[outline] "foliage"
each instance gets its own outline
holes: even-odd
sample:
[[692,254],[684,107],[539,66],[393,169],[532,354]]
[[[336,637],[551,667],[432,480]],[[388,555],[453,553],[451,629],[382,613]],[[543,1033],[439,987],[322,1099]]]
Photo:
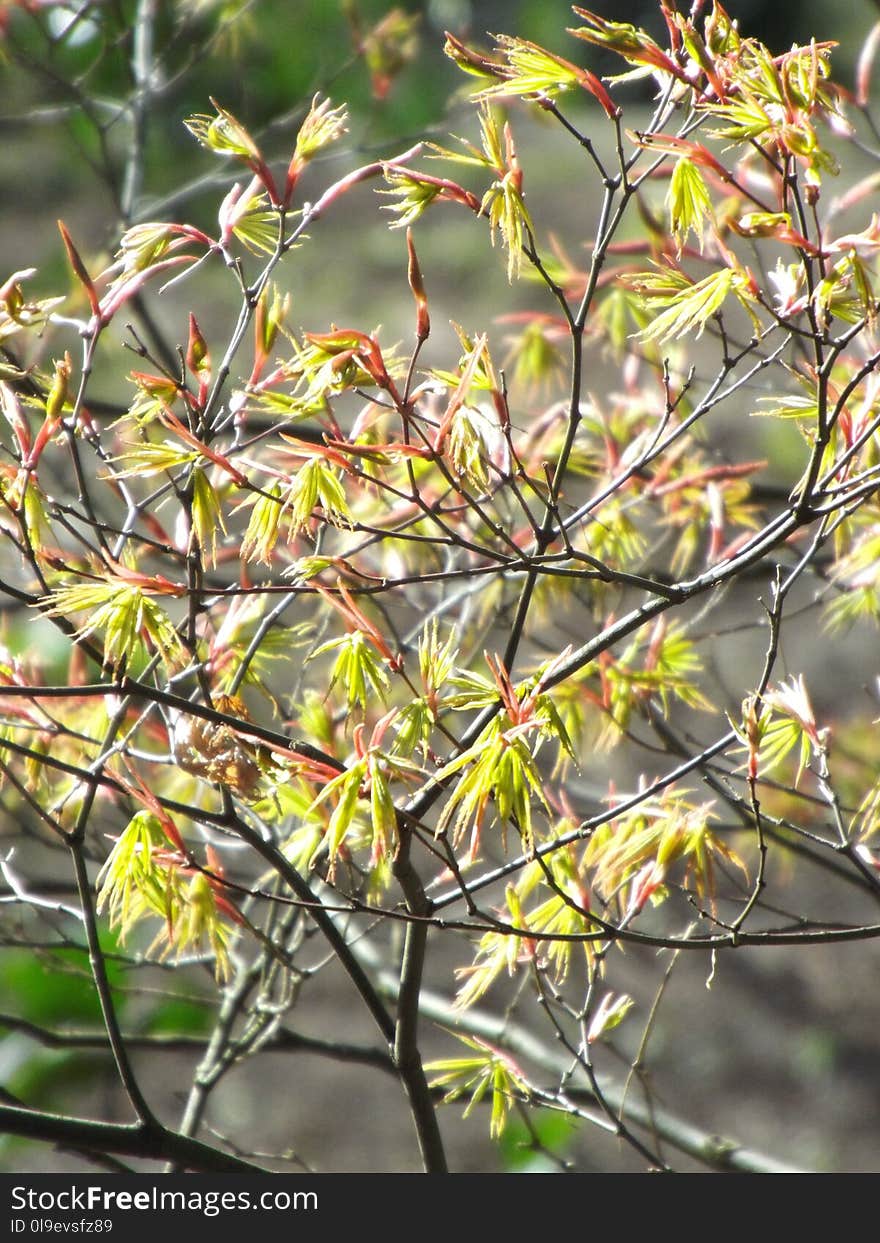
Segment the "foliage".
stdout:
[[[87,1012],[96,1047],[109,1050],[136,1121],[127,1152],[162,1132],[170,1161],[203,1126],[209,1098],[232,1066],[292,1039],[287,1023],[309,1007],[318,939],[344,972],[383,1039],[378,1061],[401,1080],[425,1170],[446,1169],[441,1103],[459,1100],[503,1146],[511,1125],[558,1145],[547,1111],[620,1137],[644,1168],[672,1169],[669,1145],[720,1168],[722,1156],[627,1100],[593,1061],[642,1069],[665,982],[634,997],[625,950],[650,948],[671,964],[774,945],[800,952],[876,937],[876,920],[853,913],[839,884],[808,910],[787,868],[846,879],[864,901],[880,897],[876,745],[837,752],[837,723],[813,692],[827,654],[859,662],[864,629],[880,620],[878,217],[869,210],[877,172],[854,173],[842,194],[830,188],[875,131],[869,88],[876,33],[867,42],[854,92],[834,82],[831,43],[814,41],[775,55],[716,4],[662,7],[666,39],[575,6],[565,55],[504,33],[488,49],[450,32],[444,50],[466,81],[465,135],[355,156],[359,121],[334,94],[312,90],[277,125],[261,129],[213,98],[185,119],[197,175],[163,200],[149,190],[156,117],[181,30],[203,23],[221,41],[260,5],[82,6],[24,3],[3,8],[7,56],[26,64],[54,49],[73,110],[91,132],[118,223],[112,253],[96,260],[73,225],[59,225],[66,277],[19,266],[0,286],[0,536],[3,546],[0,762],[4,805],[29,849],[6,862],[5,944],[89,952],[106,1038]],[[132,1021],[112,958],[144,985],[189,971],[215,1018],[179,1129],[161,1127],[131,1064]],[[398,254],[398,289],[412,301],[410,340],[392,340],[373,297],[323,323],[286,286],[330,219],[383,212]],[[494,325],[461,308],[446,338],[432,293],[438,228],[481,236],[460,251],[477,276],[500,267],[506,358]],[[560,238],[517,133],[532,117],[573,145],[588,192],[583,237]],[[382,101],[416,55],[417,23],[401,8],[372,21],[346,4],[356,63]],[[541,1057],[484,1007],[523,1009],[529,997],[541,1008]],[[186,1150],[186,1168],[249,1168],[239,1137]],[[820,641],[791,672],[783,643],[805,609]],[[717,675],[725,634],[747,634],[749,656]],[[131,131],[120,156],[96,82],[111,91],[113,123]],[[653,91],[652,111],[625,112],[633,81]],[[595,48],[620,59],[610,78],[589,68]],[[61,907],[48,899],[61,858],[69,862]],[[785,453],[760,453],[766,428],[777,428]],[[56,645],[22,642],[22,616]],[[337,1036],[322,1052],[368,1061]],[[3,1022],[48,1037],[25,1011]],[[14,1133],[21,1117],[5,1105],[0,1125]],[[874,702],[855,727],[876,734]],[[417,1037],[419,1006],[438,1029]]]

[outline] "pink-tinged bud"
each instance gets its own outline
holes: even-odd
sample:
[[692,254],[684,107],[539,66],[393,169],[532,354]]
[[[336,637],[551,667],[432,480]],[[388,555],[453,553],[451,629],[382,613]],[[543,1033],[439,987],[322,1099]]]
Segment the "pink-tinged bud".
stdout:
[[856,67],[855,98],[856,104],[861,108],[867,107],[870,96],[870,81],[878,48],[880,44],[880,22],[877,22],[872,28],[861,50]]
[[649,862],[634,876],[631,888],[631,894],[626,913],[628,917],[640,912],[653,894],[663,883],[665,875],[665,868],[659,863]]
[[218,223],[220,227],[220,242],[224,245],[228,243],[236,226],[252,207],[262,192],[262,183],[256,175],[243,190],[241,183],[235,183],[221,202],[218,212]]
[[412,231],[408,227],[407,232],[408,264],[408,281],[416,302],[417,311],[416,334],[417,339],[420,343],[426,340],[430,333],[430,319],[426,291],[412,236]]
[[27,460],[31,447],[31,440],[30,429],[22,411],[18,398],[13,389],[4,383],[0,383],[0,410],[13,431],[20,455],[23,462]]
[[506,396],[502,390],[497,388],[493,388],[491,394],[493,403],[502,431],[506,433],[510,429],[511,423],[509,408]]
[[722,490],[717,484],[711,482],[706,485],[706,495],[710,517],[710,540],[707,552],[707,564],[711,565],[716,563],[723,545],[725,526],[725,515]]
[[748,779],[752,782],[756,781],[758,776],[761,738],[760,718],[757,709],[757,701],[753,695],[743,702],[743,719],[748,750]]
[[71,267],[85,290],[91,310],[97,321],[101,322],[101,313],[99,299],[93,282],[63,222],[59,220],[58,225]]

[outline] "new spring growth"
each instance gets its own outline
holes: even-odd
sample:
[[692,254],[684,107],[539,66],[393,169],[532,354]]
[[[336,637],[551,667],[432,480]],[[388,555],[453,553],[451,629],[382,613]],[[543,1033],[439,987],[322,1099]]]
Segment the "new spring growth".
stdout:
[[420,267],[414,245],[411,228],[407,228],[408,270],[408,281],[416,303],[417,314],[416,323],[416,337],[419,344],[423,343],[428,337],[430,333],[430,320],[427,297]]

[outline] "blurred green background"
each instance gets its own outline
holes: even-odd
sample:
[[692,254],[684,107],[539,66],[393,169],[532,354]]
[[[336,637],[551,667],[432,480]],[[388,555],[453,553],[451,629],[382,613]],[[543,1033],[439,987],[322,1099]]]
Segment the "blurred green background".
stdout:
[[[385,0],[360,0],[355,9],[339,0],[192,0],[158,4],[157,46],[165,48],[148,117],[141,219],[184,217],[215,229],[217,204],[235,175],[197,147],[181,122],[187,115],[210,110],[210,96],[241,118],[279,159],[290,151],[298,120],[316,90],[350,106],[350,133],[340,153],[330,152],[310,174],[305,189],[324,187],[341,168],[400,149],[426,135],[446,143],[449,131],[475,137],[459,73],[442,52],[444,28],[478,41],[489,31],[523,35],[604,73],[620,68],[563,33],[574,18],[565,0],[427,0],[393,6]],[[0,175],[4,189],[0,258],[4,273],[37,263],[40,286],[53,293],[72,284],[54,221],[68,220],[91,265],[106,262],[119,235],[118,183],[101,175],[102,164],[120,175],[132,136],[127,112],[114,109],[131,90],[129,41],[104,39],[86,15],[65,35],[71,12],[60,6],[30,14],[0,6],[9,20],[0,67]],[[367,190],[320,224],[320,237],[285,263],[296,324],[320,330],[332,319],[369,328],[382,321],[391,339],[411,332],[412,304],[405,280],[405,248],[401,233],[392,233]],[[440,210],[417,238],[437,328],[433,349],[453,316],[470,329],[534,301],[533,288],[508,289],[501,253],[490,254],[476,222]],[[83,954],[6,950],[0,960],[0,1012],[11,1008],[37,1026],[91,1025],[96,1017]],[[534,214],[575,250],[590,234],[594,204],[576,149],[518,112],[515,119]],[[745,33],[757,35],[779,52],[811,37],[837,40],[836,77],[850,85],[858,52],[878,13],[877,4],[854,0],[844,9],[827,3],[732,0],[727,7]],[[801,1137],[799,1159],[834,1166],[832,1114],[837,1109],[852,1132],[862,1084],[829,1077],[832,1062],[858,1068],[871,1039],[839,1036],[836,1016],[849,999],[832,993],[829,1003],[789,1046],[802,1051],[805,1080],[828,1124],[826,1134]],[[2,1040],[0,1083],[32,1104],[62,1107],[101,1080],[107,1060],[84,1052],[44,1050],[19,1031]],[[198,988],[188,997],[163,990],[152,1006],[134,998],[122,1002],[127,1030],[196,1035],[206,1026]],[[412,17],[418,46],[402,39],[407,54],[387,86],[355,48],[357,27],[364,34],[396,8],[404,33]],[[733,997],[758,1012],[795,985],[787,967],[768,953],[757,977],[733,978]],[[755,1079],[751,1115],[742,1119],[756,1141],[785,1148],[777,1109],[769,1099],[761,1116],[761,1084]],[[664,32],[654,3],[596,3],[593,11],[646,25],[659,39]],[[694,1080],[727,1057],[723,1040],[704,1039],[692,1064]],[[186,287],[161,312],[171,340],[184,340]],[[297,1107],[323,1125],[328,1086],[321,1080]],[[475,1168],[491,1168],[481,1120],[467,1138]],[[778,1076],[785,1042],[756,1050],[756,1059]],[[685,1007],[670,1022],[665,1039],[673,1045],[693,1023]],[[196,309],[206,330],[222,313],[210,292]],[[0,1160],[23,1168],[35,1158],[15,1144]],[[854,968],[846,978],[857,993],[871,976]],[[500,1159],[520,1169],[520,1153],[512,1150]],[[122,2],[117,9],[129,21],[137,5]],[[689,996],[705,996],[702,978]],[[741,1091],[739,1082],[730,1084],[732,1103]],[[865,1117],[865,1130],[873,1135],[874,1117]],[[588,117],[586,102],[570,102]],[[763,1132],[754,1136],[755,1109]],[[764,1017],[767,1031],[779,1016]]]

